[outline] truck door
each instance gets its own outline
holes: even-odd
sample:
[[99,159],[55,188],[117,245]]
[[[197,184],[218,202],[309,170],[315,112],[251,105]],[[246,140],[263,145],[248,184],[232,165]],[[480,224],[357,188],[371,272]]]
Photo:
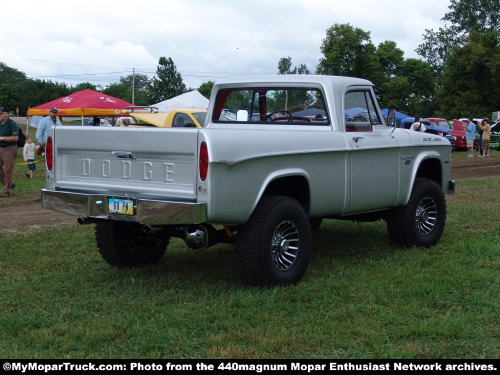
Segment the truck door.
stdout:
[[348,160],[350,160],[350,198],[346,212],[351,213],[364,212],[393,206],[397,202],[399,187],[399,142],[391,133],[392,129],[383,124],[376,106],[372,90],[368,88],[357,88],[346,92],[344,100],[345,136],[348,147]]

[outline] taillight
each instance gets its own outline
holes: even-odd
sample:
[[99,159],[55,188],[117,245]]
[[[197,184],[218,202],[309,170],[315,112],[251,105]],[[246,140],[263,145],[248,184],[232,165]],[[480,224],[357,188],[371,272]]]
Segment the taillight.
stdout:
[[48,140],[47,140],[45,152],[47,169],[50,171],[52,171],[53,165],[53,141],[51,137],[48,137]]
[[208,171],[209,159],[207,146],[205,142],[202,142],[200,147],[199,160],[199,170],[200,180],[205,181]]

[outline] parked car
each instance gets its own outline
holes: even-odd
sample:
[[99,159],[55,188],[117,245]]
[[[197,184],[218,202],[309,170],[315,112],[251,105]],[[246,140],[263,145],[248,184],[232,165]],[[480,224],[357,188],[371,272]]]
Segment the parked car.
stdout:
[[456,142],[455,146],[456,150],[466,150],[467,148],[466,135],[466,127],[464,122],[460,120],[456,119],[453,119],[453,129],[451,134],[456,137]]
[[492,125],[491,130],[490,148],[493,150],[500,150],[500,120],[498,121]]
[[177,110],[173,110],[167,113],[134,112],[129,113],[129,115],[135,118],[138,126],[174,127],[191,127],[202,128],[206,118],[207,110],[201,109],[179,109]]
[[443,136],[449,140],[452,146],[452,150],[455,151],[456,149],[456,145],[457,137],[452,134],[453,130],[449,123],[447,119],[441,118],[425,118],[430,123],[426,125],[427,129],[427,132]]
[[[358,78],[308,75],[267,76],[231,78],[214,84],[205,127],[183,127],[167,130],[156,127],[126,128],[53,127],[47,143],[47,186],[42,191],[42,201],[45,208],[77,216],[80,224],[95,224],[96,246],[105,261],[118,268],[157,263],[163,256],[172,237],[182,238],[191,249],[200,251],[218,243],[235,243],[237,269],[243,282],[250,285],[271,286],[298,283],[307,269],[312,243],[311,229],[318,228],[323,218],[362,221],[386,220],[389,239],[402,247],[431,246],[438,242],[444,229],[446,218],[445,194],[455,192],[455,183],[451,178],[451,145],[444,137],[386,126],[370,81]],[[313,119],[293,114],[308,107],[322,110],[324,114]],[[237,116],[229,120],[223,112],[224,107]]]

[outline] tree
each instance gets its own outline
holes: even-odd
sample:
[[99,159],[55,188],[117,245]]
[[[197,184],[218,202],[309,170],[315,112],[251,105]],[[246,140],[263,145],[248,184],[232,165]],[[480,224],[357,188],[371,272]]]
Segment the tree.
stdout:
[[473,31],[483,32],[492,31],[498,31],[500,28],[500,2],[497,0],[451,0],[451,3],[449,7],[450,11],[443,16],[443,20],[451,22],[451,24],[456,26],[459,32],[465,32],[470,33]]
[[87,82],[83,82],[78,84],[71,89],[74,91],[81,91],[86,89],[90,89],[96,91],[97,91],[97,86],[91,83]]
[[311,73],[305,64],[302,64],[297,67],[294,68],[294,73],[292,74],[311,74]]
[[449,57],[443,75],[443,82],[437,94],[437,101],[440,107],[438,114],[448,118],[468,116],[485,116],[498,109],[497,107],[500,102],[500,93],[498,89],[500,85],[500,44],[498,38],[498,34],[492,31],[482,33],[474,31],[469,37],[465,46],[454,49]]
[[198,89],[198,91],[208,99],[210,99],[211,92],[214,84],[214,81],[208,81],[203,83],[202,83]]
[[8,110],[15,110],[16,107],[21,107],[21,103],[23,92],[20,90],[23,86],[27,79],[25,74],[0,62],[0,105],[4,107]]
[[292,61],[291,57],[283,57],[279,60],[278,65],[278,74],[292,74],[291,71]]
[[475,31],[483,33],[489,31],[497,32],[497,39],[500,28],[500,2],[497,0],[451,0],[449,10],[442,19],[443,20],[452,23],[436,31],[427,28],[423,36],[424,41],[415,51],[427,60],[438,75],[442,74],[447,59],[455,47],[461,47],[466,43],[470,34]]
[[278,74],[311,74],[311,73],[305,64],[302,64],[297,67],[292,68],[292,61],[291,57],[283,57],[279,60],[278,65]]
[[365,78],[377,83],[381,80],[381,68],[375,53],[376,49],[371,40],[370,33],[359,28],[355,28],[349,24],[335,24],[326,31],[326,38],[322,41],[321,51],[324,56],[320,61],[316,71],[319,74],[340,75]]
[[398,48],[396,42],[392,41],[384,41],[378,45],[376,52],[376,56],[383,72],[386,77],[390,77],[395,76],[401,64],[404,60],[404,52]]
[[108,95],[114,96],[126,101],[132,103],[132,82],[135,81],[135,92],[134,105],[149,105],[154,101],[151,97],[151,79],[146,75],[136,73],[134,78],[132,74],[120,77],[120,82],[109,85],[103,92]]
[[425,41],[417,47],[416,52],[423,57],[430,65],[437,76],[441,76],[447,57],[456,46],[462,44],[463,36],[459,35],[456,28],[452,27],[444,27],[446,28],[441,28],[437,31],[426,29],[423,37]]
[[151,94],[153,101],[158,102],[172,98],[186,92],[186,87],[179,72],[178,72],[174,63],[171,58],[160,57],[158,66],[156,72],[156,77],[153,78],[152,85]]
[[40,105],[47,102],[70,94],[75,91],[64,83],[48,81],[39,79],[28,79],[25,83],[22,89],[24,93],[22,102],[24,107],[31,107]]
[[421,60],[409,58],[403,61],[397,69],[395,76],[388,78],[381,89],[384,93],[382,100],[383,106],[396,109],[411,115],[427,116],[432,115],[435,108],[434,100],[435,86],[435,77],[429,64]]

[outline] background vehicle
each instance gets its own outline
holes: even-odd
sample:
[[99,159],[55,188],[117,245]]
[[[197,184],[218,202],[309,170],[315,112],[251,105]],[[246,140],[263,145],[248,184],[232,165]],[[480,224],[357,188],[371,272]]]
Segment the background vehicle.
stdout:
[[500,120],[493,124],[492,123],[491,131],[490,148],[493,150],[500,150]]
[[456,137],[456,141],[455,148],[458,150],[466,150],[467,148],[466,135],[466,128],[465,123],[459,120],[455,119],[453,119],[453,129],[451,134]]
[[[128,267],[160,261],[172,236],[182,238],[190,248],[199,251],[218,243],[235,243],[237,268],[244,284],[269,286],[298,283],[306,270],[311,249],[311,231],[320,226],[323,218],[363,221],[386,220],[389,239],[402,246],[433,246],[439,239],[445,226],[446,212],[444,194],[454,192],[455,184],[450,178],[451,145],[444,137],[385,126],[371,83],[358,78],[305,75],[274,75],[228,79],[215,84],[204,127],[161,129],[157,127],[115,128],[81,127],[54,127],[47,147],[47,186],[42,191],[43,207],[77,216],[81,224],[96,223],[96,245],[105,261],[117,267]],[[305,117],[303,111],[315,108],[321,116]]]
[[159,127],[193,127],[202,128],[206,118],[207,111],[202,109],[181,109],[177,110],[173,110],[167,113],[153,113],[131,112],[130,115],[131,116],[138,120],[136,125],[151,125]]
[[[444,119],[438,119],[443,120],[442,125],[438,125],[438,121],[432,121],[429,119],[420,119],[420,122],[424,124],[426,128],[426,133],[440,135],[447,139],[450,143],[452,147],[452,151],[454,151],[456,147],[456,143],[457,137],[451,134],[452,131],[449,126],[448,122]],[[414,117],[408,117],[401,120],[401,124],[403,128],[408,129],[410,128],[415,119]]]
[[453,130],[449,123],[447,119],[441,118],[425,118],[429,121],[429,125],[427,125],[427,132],[444,136],[446,138],[449,140],[452,146],[452,151],[456,150],[456,145],[457,137],[453,134]]

